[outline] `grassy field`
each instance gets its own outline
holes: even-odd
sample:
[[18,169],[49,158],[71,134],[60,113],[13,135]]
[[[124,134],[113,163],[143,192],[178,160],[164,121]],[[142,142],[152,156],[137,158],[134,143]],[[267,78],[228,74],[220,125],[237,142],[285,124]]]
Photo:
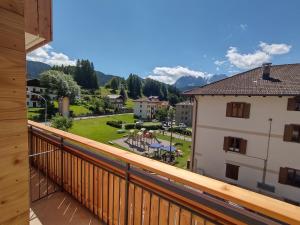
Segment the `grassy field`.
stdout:
[[[92,119],[78,120],[74,121],[73,126],[69,131],[69,132],[95,140],[106,144],[110,141],[112,141],[123,137],[125,133],[121,134],[117,133],[118,128],[116,128],[106,125],[106,122],[110,120],[119,120],[123,121],[127,123],[133,123],[134,119],[132,114],[124,114],[126,115],[106,116],[108,117],[96,118]],[[181,142],[182,146],[177,146],[178,149],[182,150],[183,154],[183,157],[179,157],[176,162],[176,166],[182,168],[186,168],[186,162],[189,158],[190,154],[190,148],[191,142],[184,141],[180,139],[173,138],[173,144]],[[170,140],[170,136],[165,136],[159,133],[157,138],[165,140]],[[126,150],[122,147],[115,145],[115,146]]]
[[[175,166],[177,167],[186,169],[186,164],[188,159],[189,159],[191,151],[191,142],[180,140],[182,139],[172,138],[172,145],[174,145],[176,143],[181,143],[182,145],[183,146],[177,145],[176,148],[181,150],[183,153],[183,157],[178,157],[176,160],[176,164]],[[170,137],[169,136],[161,135],[163,134],[159,134],[156,136],[160,139],[166,140],[170,141]]]
[[78,120],[74,121],[73,126],[69,131],[69,132],[82,136],[107,144],[109,140],[110,141],[117,139],[122,138],[124,134],[117,134],[117,132],[118,128],[116,128],[106,125],[106,122],[110,120],[120,120],[128,123],[132,123],[134,122],[133,115],[131,114],[124,114],[126,115],[106,116],[108,117],[90,119],[80,120]]

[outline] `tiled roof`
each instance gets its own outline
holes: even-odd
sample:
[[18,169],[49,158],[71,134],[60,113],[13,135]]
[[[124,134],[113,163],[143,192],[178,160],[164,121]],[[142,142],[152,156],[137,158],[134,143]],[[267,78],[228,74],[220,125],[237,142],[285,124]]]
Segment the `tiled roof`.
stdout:
[[175,105],[193,105],[193,103],[189,101],[186,101],[178,103]]
[[270,75],[270,80],[262,79],[262,75],[263,71],[261,67],[256,68],[233,76],[195,89],[184,92],[184,95],[241,95],[252,96],[250,95],[259,96],[296,96],[300,95],[300,64],[286,64],[284,65],[277,65],[271,66]]

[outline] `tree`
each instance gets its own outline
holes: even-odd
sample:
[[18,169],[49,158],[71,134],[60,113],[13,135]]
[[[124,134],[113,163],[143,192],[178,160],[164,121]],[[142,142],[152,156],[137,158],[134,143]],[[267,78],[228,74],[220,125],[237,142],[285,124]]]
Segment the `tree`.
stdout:
[[161,83],[158,81],[151,79],[150,80],[149,78],[145,80],[144,83],[142,90],[143,94],[148,97],[151,96],[159,96],[160,99],[164,99],[163,98],[161,90]]
[[156,119],[158,119],[160,121],[165,121],[168,115],[168,110],[167,108],[164,108],[157,110],[155,114]]
[[71,76],[64,73],[60,71],[51,70],[43,72],[40,76],[40,80],[41,84],[47,88],[47,91],[50,91],[54,93],[59,97],[69,97],[72,103],[73,100],[74,102],[75,97],[79,95],[80,95],[80,88]]
[[115,91],[118,89],[119,85],[119,80],[115,77],[111,79],[110,83],[110,87]]
[[134,99],[141,97],[141,85],[142,87],[141,78],[139,76],[132,74],[130,74],[127,80],[128,94],[128,96]]
[[77,60],[77,61],[74,74],[74,78],[77,83],[82,87],[86,89],[95,90],[99,88],[98,83],[98,79],[96,73],[94,69],[93,63],[88,60]]
[[51,126],[58,129],[65,131],[67,131],[71,128],[73,124],[73,120],[69,118],[64,117],[58,114],[56,114],[53,118],[52,116],[51,122]]
[[127,95],[124,87],[122,85],[120,92],[120,95],[123,97],[124,103],[127,99]]
[[170,94],[168,98],[168,100],[171,106],[172,105],[173,106],[179,102],[179,100],[178,96],[174,94]]

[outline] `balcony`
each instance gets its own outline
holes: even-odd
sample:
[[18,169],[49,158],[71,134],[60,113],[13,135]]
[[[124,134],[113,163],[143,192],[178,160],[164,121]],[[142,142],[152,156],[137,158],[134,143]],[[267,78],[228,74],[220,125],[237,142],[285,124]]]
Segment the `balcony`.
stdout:
[[[170,224],[174,225],[225,224],[300,224],[300,211],[299,207],[231,185],[150,159],[107,145],[30,121],[28,123],[31,176],[31,207],[33,211],[43,224],[79,224],[158,225]],[[60,206],[64,205],[64,211],[68,205],[63,199],[67,199],[70,205],[66,213],[70,216],[65,218],[62,211],[56,214]],[[78,219],[70,219],[76,207],[76,211]],[[79,222],[80,217],[84,221]]]

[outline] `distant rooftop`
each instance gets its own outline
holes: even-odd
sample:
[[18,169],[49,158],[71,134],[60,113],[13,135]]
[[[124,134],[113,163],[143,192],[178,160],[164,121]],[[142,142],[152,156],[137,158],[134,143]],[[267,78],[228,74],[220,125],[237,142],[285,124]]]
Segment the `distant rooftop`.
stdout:
[[189,101],[186,101],[178,103],[175,105],[193,105],[193,103]]
[[234,95],[257,96],[300,96],[300,64],[285,64],[283,65],[278,65],[270,66],[269,73],[267,77],[263,76],[263,67],[259,67],[236,75],[201,87],[184,92],[184,95]]
[[115,99],[122,98],[122,96],[120,95],[107,95],[107,97],[111,99]]

